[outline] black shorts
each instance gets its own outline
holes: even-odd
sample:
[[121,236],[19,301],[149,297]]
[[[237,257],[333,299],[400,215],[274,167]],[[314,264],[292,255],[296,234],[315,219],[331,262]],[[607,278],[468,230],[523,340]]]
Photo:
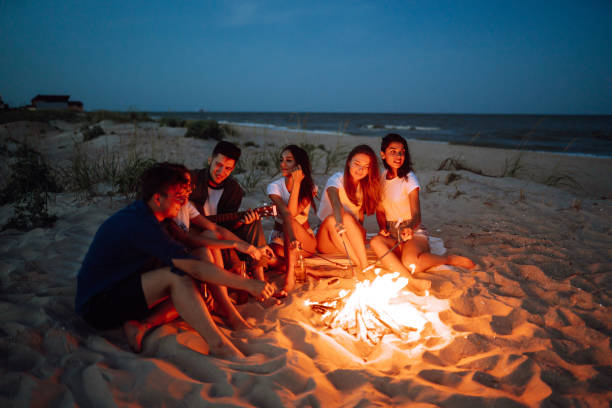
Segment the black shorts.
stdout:
[[86,304],[87,312],[83,317],[90,325],[100,330],[106,330],[118,327],[128,320],[143,320],[148,314],[149,310],[143,290],[140,273],[135,273],[105,291],[92,297]]

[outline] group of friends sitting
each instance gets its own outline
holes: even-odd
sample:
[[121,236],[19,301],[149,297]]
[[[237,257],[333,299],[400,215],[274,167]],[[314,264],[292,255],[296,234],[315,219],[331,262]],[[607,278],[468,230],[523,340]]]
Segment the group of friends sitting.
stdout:
[[[277,210],[271,235],[266,239],[259,211],[238,212],[245,193],[232,175],[242,151],[231,142],[221,141],[215,146],[205,169],[191,170],[180,164],[158,163],[144,172],[137,200],[109,217],[99,228],[85,257],[78,275],[75,309],[94,329],[105,330],[122,326],[132,349],[137,352],[141,351],[143,338],[151,329],[180,317],[195,329],[207,343],[212,354],[227,358],[240,358],[244,355],[219,328],[213,319],[211,311],[221,316],[236,330],[253,328],[239,313],[227,288],[247,292],[261,302],[271,297],[284,298],[294,287],[297,258],[320,254],[344,253],[357,272],[364,275],[369,268],[366,252],[366,232],[363,224],[365,215],[375,215],[380,231],[369,243],[385,269],[408,276],[444,263],[471,269],[475,265],[470,259],[457,255],[436,255],[431,253],[425,228],[421,223],[418,181],[414,173],[406,140],[397,134],[389,134],[382,139],[380,153],[385,170],[380,173],[376,154],[367,144],[352,148],[345,161],[344,170],[333,174],[327,181],[317,206],[318,187],[313,180],[310,161],[306,151],[295,144],[286,146],[280,156],[281,177],[267,185],[267,194]],[[265,269],[276,269],[284,273],[284,284],[281,289],[267,282]],[[321,223],[313,230],[308,221],[311,208],[315,211]],[[411,278],[413,289],[423,290],[430,282]]]

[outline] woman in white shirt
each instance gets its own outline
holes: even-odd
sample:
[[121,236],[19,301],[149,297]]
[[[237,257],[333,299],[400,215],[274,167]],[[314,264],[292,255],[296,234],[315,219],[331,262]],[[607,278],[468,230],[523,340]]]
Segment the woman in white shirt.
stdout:
[[[380,205],[376,212],[378,225],[381,229],[380,233],[370,241],[370,246],[381,259],[383,266],[390,271],[397,271],[407,276],[413,273],[423,271],[438,265],[447,264],[470,268],[474,268],[474,263],[468,258],[457,255],[440,256],[431,253],[427,235],[421,224],[421,216],[419,196],[420,185],[413,171],[407,141],[398,134],[389,134],[382,139],[380,154],[386,169],[382,174],[381,187],[381,198]],[[402,241],[393,251],[388,252],[398,241]]]
[[347,252],[353,264],[361,271],[368,266],[365,245],[365,231],[363,224],[365,214],[370,215],[374,213],[379,200],[379,187],[380,183],[378,163],[374,152],[368,145],[359,145],[350,152],[345,163],[344,172],[338,172],[331,176],[326,184],[317,215],[322,221],[317,233],[317,247],[320,253],[343,253]]
[[276,296],[284,297],[292,290],[295,284],[295,267],[298,247],[304,250],[301,256],[308,256],[316,251],[316,240],[313,232],[308,222],[308,216],[311,205],[316,207],[313,200],[317,193],[317,188],[312,178],[311,171],[311,165],[306,151],[298,146],[289,144],[281,153],[280,162],[280,169],[283,177],[269,184],[267,188],[267,193],[272,201],[277,207],[279,215],[275,220],[274,228],[271,235],[269,245],[279,258],[284,258],[286,269],[286,278],[284,287]]

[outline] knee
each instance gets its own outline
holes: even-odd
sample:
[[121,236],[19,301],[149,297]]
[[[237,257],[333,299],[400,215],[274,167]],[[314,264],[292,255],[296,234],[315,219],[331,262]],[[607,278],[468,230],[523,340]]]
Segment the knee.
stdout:
[[319,231],[325,230],[334,229],[336,223],[335,218],[331,215],[327,217],[321,222],[321,223],[319,227]]
[[192,251],[192,254],[196,256],[201,260],[208,261],[212,263],[214,263],[214,258],[212,257],[212,253],[205,247],[198,247]]
[[353,226],[357,224],[357,222],[355,218],[352,214],[345,212],[343,215],[343,224],[346,226]]
[[418,261],[419,252],[409,251],[402,251],[401,257],[402,261],[403,264],[406,265],[419,262]]
[[198,281],[189,275],[185,274],[186,275],[180,276],[172,273],[173,277],[171,284],[175,287],[192,288],[197,288],[197,285]]
[[321,226],[328,226],[335,225],[335,219],[333,215],[329,215],[331,216],[326,217],[321,224]]
[[379,235],[375,235],[370,241],[370,245],[374,250],[382,248],[386,246],[384,238]]

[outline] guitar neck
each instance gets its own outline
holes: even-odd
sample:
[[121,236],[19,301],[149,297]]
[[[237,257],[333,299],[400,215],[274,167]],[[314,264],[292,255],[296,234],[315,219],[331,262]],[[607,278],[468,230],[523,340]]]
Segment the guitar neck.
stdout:
[[240,211],[242,212],[225,213],[207,216],[205,217],[215,223],[223,223],[227,222],[236,221],[243,217],[246,213],[246,211]]

